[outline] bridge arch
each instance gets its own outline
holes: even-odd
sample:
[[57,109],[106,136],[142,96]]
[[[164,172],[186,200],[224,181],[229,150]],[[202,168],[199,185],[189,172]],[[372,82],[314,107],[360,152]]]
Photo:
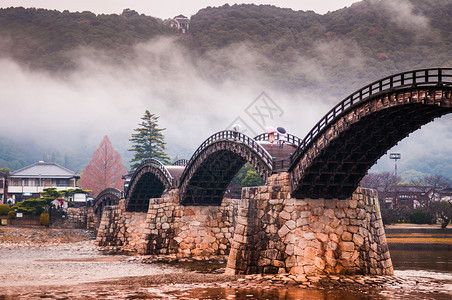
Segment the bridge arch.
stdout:
[[243,165],[248,162],[253,166],[264,180],[271,174],[273,166],[270,154],[256,141],[252,138],[244,134],[234,131],[227,130],[216,133],[203,142],[193,155],[187,164],[181,177],[179,189],[180,201],[181,205],[220,205],[226,190],[233,178]]
[[97,218],[97,222],[96,226],[98,227],[100,223],[104,208],[107,206],[118,205],[119,201],[119,200],[123,198],[123,192],[118,189],[114,188],[107,188],[100,192],[98,196],[95,199],[92,205],[94,214],[95,214]]
[[159,198],[163,195],[164,191],[170,189],[173,184],[173,177],[163,164],[158,160],[150,158],[142,161],[131,177],[129,185],[125,195],[126,203],[125,201],[126,210],[132,212],[147,212],[150,198]]
[[296,198],[349,198],[369,168],[387,151],[412,132],[439,117],[452,112],[451,100],[452,88],[452,68],[438,68],[417,70],[401,73],[384,78],[368,85],[352,94],[339,103],[324,116],[307,135],[294,153],[290,167],[292,196]]

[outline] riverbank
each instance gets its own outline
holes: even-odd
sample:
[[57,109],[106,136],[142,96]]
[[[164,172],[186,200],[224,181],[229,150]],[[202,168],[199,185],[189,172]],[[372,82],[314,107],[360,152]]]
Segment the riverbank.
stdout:
[[394,225],[387,225],[385,228],[386,237],[390,250],[408,250],[412,249],[423,250],[452,250],[452,229],[450,226],[445,229],[441,229],[439,225],[429,225],[407,224],[398,224]]
[[0,249],[2,248],[26,246],[47,245],[52,245],[66,243],[72,243],[91,240],[95,240],[95,231],[78,229],[56,229],[44,227],[0,227]]
[[[228,276],[224,275],[225,258],[218,257],[216,261],[188,259],[183,261],[178,261],[169,256],[143,256],[107,255],[95,247],[92,236],[81,230],[61,230],[41,228],[9,228],[1,231],[4,237],[0,239],[0,260],[0,299],[60,299],[64,298],[79,299],[137,299],[299,299],[303,298],[344,299],[449,299],[452,295],[452,273],[448,271],[444,273],[420,270],[396,270],[394,276],[335,276],[331,275],[311,276],[283,274],[277,275],[266,275]],[[22,241],[27,238],[34,239],[33,244]]]

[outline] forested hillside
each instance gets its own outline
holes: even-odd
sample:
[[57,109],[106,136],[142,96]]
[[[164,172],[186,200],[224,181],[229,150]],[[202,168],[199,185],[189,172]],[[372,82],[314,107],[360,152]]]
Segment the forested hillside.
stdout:
[[[232,82],[232,86],[244,78],[256,84],[259,93],[263,89],[296,94],[311,93],[326,102],[338,101],[364,85],[388,75],[417,68],[452,67],[452,1],[436,0],[416,0],[390,1],[364,0],[346,8],[320,15],[310,11],[295,11],[268,5],[239,5],[203,8],[190,18],[190,34],[183,35],[169,26],[169,22],[126,9],[119,15],[97,15],[90,12],[63,12],[30,8],[14,8],[0,9],[0,59],[17,63],[26,70],[41,71],[57,78],[68,78],[77,68],[79,50],[98,51],[115,63],[123,62],[139,68],[145,60],[148,74],[158,74],[149,81],[154,97],[168,102],[185,99],[179,92],[187,77],[199,77],[199,85],[209,86],[209,93],[217,89],[212,83]],[[45,144],[35,148],[3,138],[0,132],[0,167],[18,168],[39,159],[53,160],[77,171],[83,170],[89,160],[95,145],[71,149],[70,155],[60,149],[48,149]],[[420,171],[434,170],[440,161],[450,167],[449,160],[440,155],[422,163],[427,165]],[[134,61],[135,45],[145,43],[151,50],[138,60]],[[208,107],[214,107],[218,97],[213,97]],[[117,149],[128,149],[127,140]],[[198,94],[186,100],[196,102]],[[451,173],[448,166],[442,174]],[[168,146],[177,148],[173,141]],[[167,38],[163,44],[160,37]],[[103,57],[94,55],[99,61]],[[109,113],[107,108],[101,113]]]
[[[299,85],[314,86],[318,84],[315,76],[310,76],[308,68],[315,64],[317,71],[333,77],[339,82],[349,78],[352,83],[359,77],[362,82],[381,77],[382,70],[389,74],[410,69],[435,66],[452,66],[450,51],[452,44],[452,1],[436,0],[411,0],[412,7],[400,7],[387,0],[381,1],[367,1],[357,2],[350,7],[322,15],[313,12],[295,11],[267,5],[239,5],[203,8],[191,18],[190,36],[181,40],[190,49],[193,57],[221,62],[215,54],[217,50],[244,43],[253,51],[267,59],[257,61],[257,67],[266,72],[269,82],[287,88],[293,88]],[[0,47],[2,55],[7,55],[34,68],[41,68],[55,72],[70,69],[73,65],[67,54],[81,46],[109,50],[113,55],[127,56],[132,45],[160,35],[178,35],[176,30],[168,26],[167,22],[126,9],[121,15],[98,15],[88,12],[62,12],[39,9],[9,8],[0,10]],[[228,64],[210,72],[220,72],[211,76],[228,76]]]
[[237,5],[203,9],[191,18],[191,26],[193,42],[201,53],[223,48],[236,43],[248,42],[269,60],[263,60],[260,67],[270,73],[273,80],[286,87],[292,88],[298,85],[317,85],[316,79],[297,69],[296,66],[307,69],[314,63],[318,71],[328,74],[333,81],[352,83],[359,77],[361,82],[367,82],[376,78],[380,78],[383,70],[388,74],[417,68],[452,65],[452,37],[450,30],[452,26],[452,1],[434,0],[411,0],[412,7],[404,7],[395,1],[364,1],[353,4],[351,7],[321,15],[312,12],[294,11],[271,6]]
[[139,14],[135,11],[126,9],[121,15],[96,15],[90,12],[75,12],[50,10],[30,8],[21,8],[0,9],[0,49],[1,55],[11,57],[34,68],[39,68],[55,72],[71,70],[74,66],[69,57],[70,52],[82,46],[103,50],[109,50],[112,54],[126,56],[131,47],[138,42],[145,41],[159,35],[175,35],[177,31],[164,24],[162,20]]

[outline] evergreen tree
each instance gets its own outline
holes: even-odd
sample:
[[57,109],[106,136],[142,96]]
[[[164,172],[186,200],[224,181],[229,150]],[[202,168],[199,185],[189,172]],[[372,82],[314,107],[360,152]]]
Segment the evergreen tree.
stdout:
[[128,151],[133,151],[134,155],[130,162],[132,169],[136,169],[143,159],[153,158],[158,160],[164,164],[168,164],[170,160],[169,156],[165,153],[166,143],[164,140],[164,136],[161,132],[166,128],[158,128],[158,117],[146,110],[145,115],[141,118],[142,122],[138,125],[142,126],[133,130],[136,132],[132,133],[132,137],[128,140],[132,142],[132,148]]

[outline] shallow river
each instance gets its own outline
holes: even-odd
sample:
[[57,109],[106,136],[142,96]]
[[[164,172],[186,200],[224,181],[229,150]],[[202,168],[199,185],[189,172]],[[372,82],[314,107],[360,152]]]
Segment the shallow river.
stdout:
[[[452,251],[408,251],[392,250],[391,254],[395,270],[396,281],[376,287],[364,286],[360,287],[338,286],[334,288],[303,288],[294,287],[288,288],[269,285],[256,286],[243,284],[239,285],[221,281],[216,284],[214,274],[202,274],[193,270],[199,268],[199,264],[190,265],[146,264],[137,262],[129,257],[104,255],[94,250],[91,242],[55,246],[7,248],[0,249],[0,299],[154,299],[411,299],[452,299]],[[140,281],[128,280],[136,276],[148,276],[146,280]],[[117,278],[116,282],[99,282]]]

